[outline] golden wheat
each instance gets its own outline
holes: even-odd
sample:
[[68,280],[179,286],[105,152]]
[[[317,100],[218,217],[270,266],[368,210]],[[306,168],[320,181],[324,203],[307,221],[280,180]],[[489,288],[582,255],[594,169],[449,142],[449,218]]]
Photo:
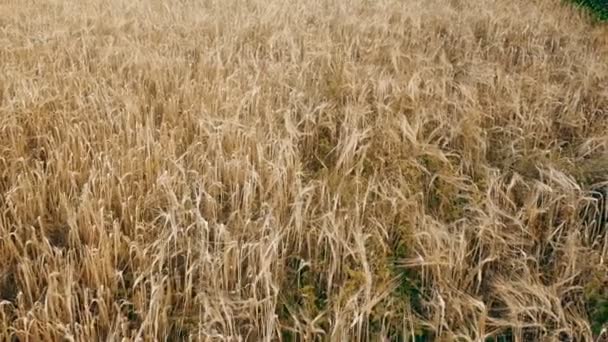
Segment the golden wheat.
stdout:
[[608,178],[608,28],[558,0],[306,0],[187,0],[164,2],[157,0],[47,0],[0,1],[0,338],[9,341],[120,341],[124,340],[293,341],[477,341],[502,336],[501,341],[593,341],[608,314],[608,243],[605,182]]

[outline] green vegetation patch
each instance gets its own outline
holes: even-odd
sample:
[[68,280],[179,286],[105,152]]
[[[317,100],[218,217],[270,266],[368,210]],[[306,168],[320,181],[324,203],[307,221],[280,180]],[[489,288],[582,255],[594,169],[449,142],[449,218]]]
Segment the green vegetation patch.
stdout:
[[595,335],[599,335],[602,329],[608,325],[608,277],[604,274],[595,274],[585,287],[585,293],[587,309],[592,330]]
[[599,19],[603,21],[608,20],[608,0],[572,0],[576,3],[582,6],[589,8]]

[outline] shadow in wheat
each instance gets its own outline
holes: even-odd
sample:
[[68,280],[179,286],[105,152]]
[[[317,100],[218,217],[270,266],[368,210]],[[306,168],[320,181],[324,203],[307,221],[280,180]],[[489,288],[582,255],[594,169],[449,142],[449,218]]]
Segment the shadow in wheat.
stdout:
[[589,197],[590,201],[586,204],[582,213],[584,222],[586,227],[586,238],[593,248],[608,245],[607,241],[608,237],[606,233],[608,229],[608,182],[604,182],[592,187],[589,193]]

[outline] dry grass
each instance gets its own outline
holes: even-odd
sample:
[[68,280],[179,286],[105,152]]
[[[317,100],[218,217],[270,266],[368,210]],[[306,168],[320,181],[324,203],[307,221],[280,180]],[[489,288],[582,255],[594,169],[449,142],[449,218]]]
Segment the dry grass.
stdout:
[[389,340],[483,341],[486,337],[502,335],[500,341],[591,341],[600,330],[608,308],[608,238],[601,182],[608,181],[608,28],[557,0],[309,0],[186,0],[169,2],[113,0],[0,1],[0,335],[21,341],[178,340],[240,341]]

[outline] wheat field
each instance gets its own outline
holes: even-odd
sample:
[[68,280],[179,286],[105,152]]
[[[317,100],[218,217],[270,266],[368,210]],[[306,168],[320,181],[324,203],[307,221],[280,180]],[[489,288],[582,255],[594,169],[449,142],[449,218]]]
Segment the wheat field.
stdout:
[[608,211],[608,26],[561,0],[95,0],[0,0],[0,341],[598,341],[608,319]]

